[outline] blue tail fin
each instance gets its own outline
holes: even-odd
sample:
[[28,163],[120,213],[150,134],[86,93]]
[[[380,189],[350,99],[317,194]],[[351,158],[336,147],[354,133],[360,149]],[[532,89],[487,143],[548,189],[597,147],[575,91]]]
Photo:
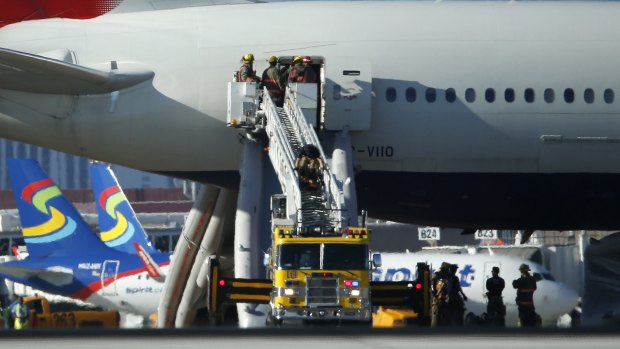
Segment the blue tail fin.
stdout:
[[98,163],[92,163],[90,169],[95,201],[98,212],[99,225],[101,233],[101,240],[110,247],[127,253],[138,254],[133,243],[138,243],[149,253],[156,252],[149,241],[148,237],[142,227],[110,168],[106,164]]
[[72,204],[64,196],[60,190],[39,166],[35,160],[29,159],[8,159],[8,169],[11,182],[20,217],[24,239],[30,256],[39,257],[53,255],[58,256],[92,254],[107,247],[101,242]]

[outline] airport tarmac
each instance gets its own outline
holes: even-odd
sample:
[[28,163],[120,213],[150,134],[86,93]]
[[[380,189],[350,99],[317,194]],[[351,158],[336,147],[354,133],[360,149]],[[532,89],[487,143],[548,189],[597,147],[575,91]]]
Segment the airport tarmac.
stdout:
[[153,349],[186,348],[217,348],[221,346],[236,348],[268,349],[293,347],[297,349],[336,348],[340,349],[387,348],[393,349],[417,347],[427,349],[441,349],[452,348],[467,349],[496,348],[506,349],[539,348],[551,349],[616,348],[620,339],[619,329],[559,330],[550,330],[530,331],[519,329],[485,332],[479,330],[437,331],[430,329],[382,330],[374,330],[319,328],[289,330],[282,328],[274,329],[268,328],[251,330],[229,329],[176,330],[66,331],[48,331],[0,332],[0,339],[3,345],[13,348],[35,348],[39,347],[48,349],[95,348],[127,348],[136,347]]

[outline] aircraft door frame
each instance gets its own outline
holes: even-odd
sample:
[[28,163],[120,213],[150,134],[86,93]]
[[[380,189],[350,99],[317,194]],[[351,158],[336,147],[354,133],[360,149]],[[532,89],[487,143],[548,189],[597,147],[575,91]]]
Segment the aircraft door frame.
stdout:
[[324,65],[325,69],[324,101],[325,105],[325,112],[323,116],[323,125],[326,130],[335,131],[347,128],[351,131],[362,131],[371,129],[372,103],[372,78],[370,61],[363,60],[356,57],[331,57],[326,57]]
[[[101,294],[105,296],[113,296],[118,295],[116,281],[118,276],[118,272],[120,264],[120,260],[105,260],[102,265],[101,274],[100,281],[101,279]],[[105,281],[111,279],[110,281]]]

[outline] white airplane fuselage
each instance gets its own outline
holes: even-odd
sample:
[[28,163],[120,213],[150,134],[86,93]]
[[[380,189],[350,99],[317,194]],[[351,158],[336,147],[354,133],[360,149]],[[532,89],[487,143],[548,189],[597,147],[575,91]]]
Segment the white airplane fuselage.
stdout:
[[[119,277],[117,280],[93,293],[85,299],[87,302],[111,309],[116,309],[147,317],[157,313],[160,299],[163,291],[164,283],[149,277],[146,271],[141,273]],[[165,266],[161,269],[167,273],[169,267]]]
[[121,91],[113,108],[110,94],[69,96],[36,94],[0,89],[0,136],[140,169],[189,178],[225,186],[237,186],[241,148],[236,131],[226,128],[226,86],[244,53],[254,52],[258,74],[266,67],[265,59],[272,55],[311,55],[324,57],[327,68],[331,58],[344,57],[370,63],[372,100],[370,129],[351,132],[355,156],[359,205],[375,217],[440,226],[543,229],[614,228],[620,226],[620,72],[616,58],[620,55],[620,4],[584,2],[489,3],[347,2],[298,2],[205,7],[123,14],[110,14],[89,20],[52,19],[19,23],[0,29],[0,47],[37,54],[65,48],[74,52],[77,64],[109,72],[111,61],[117,61],[120,69],[146,69],[155,72],[154,80]]
[[403,281],[416,279],[416,263],[421,262],[429,263],[435,270],[443,262],[458,265],[457,275],[460,280],[461,286],[468,299],[465,303],[465,315],[472,314],[478,316],[486,312],[487,303],[486,292],[486,280],[491,277],[491,269],[495,266],[500,267],[500,276],[505,280],[505,288],[502,293],[504,305],[506,306],[506,327],[513,327],[517,325],[518,317],[518,309],[515,301],[516,291],[512,285],[512,281],[520,277],[519,266],[525,262],[531,269],[532,275],[539,276],[541,280],[537,281],[537,289],[534,293],[534,303],[536,311],[540,316],[544,325],[556,325],[558,318],[562,315],[570,312],[577,304],[578,296],[575,291],[563,284],[553,280],[548,270],[538,264],[523,259],[510,256],[486,255],[433,254],[425,253],[381,253],[382,259],[382,266],[373,272],[373,281]]

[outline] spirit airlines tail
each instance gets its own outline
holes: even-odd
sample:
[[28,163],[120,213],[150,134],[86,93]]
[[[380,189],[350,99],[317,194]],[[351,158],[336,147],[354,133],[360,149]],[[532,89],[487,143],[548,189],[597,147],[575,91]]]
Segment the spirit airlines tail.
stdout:
[[532,275],[538,279],[537,289],[534,293],[534,302],[537,313],[541,316],[543,325],[556,325],[558,318],[562,315],[568,313],[576,306],[578,299],[577,293],[565,285],[554,280],[550,273],[542,266],[527,260],[510,256],[476,254],[476,255],[414,253],[381,253],[382,261],[382,266],[373,272],[373,281],[393,281],[416,280],[415,267],[417,262],[426,262],[437,268],[443,261],[460,266],[457,272],[462,288],[469,300],[465,302],[466,310],[466,321],[473,321],[472,315],[479,316],[486,311],[486,280],[491,277],[491,269],[496,266],[500,268],[500,275],[505,281],[506,286],[503,292],[503,300],[506,307],[506,326],[517,326],[518,312],[515,301],[516,291],[512,286],[512,281],[520,277],[519,266],[523,263],[530,265]]
[[[23,260],[8,262],[0,264],[0,276],[46,292],[70,297],[86,301],[99,306],[121,310],[145,316],[156,313],[163,283],[150,276],[151,268],[139,256],[118,251],[106,246],[88,226],[79,213],[63,195],[56,185],[48,178],[35,161],[28,159],[9,159],[8,166],[10,178],[21,219],[22,229],[29,256]],[[170,254],[153,253],[149,256],[159,268],[167,269],[170,262]]]
[[226,86],[244,53],[254,53],[259,74],[269,56],[309,55],[323,58],[325,116],[318,121],[320,137],[328,142],[338,130],[349,129],[354,150],[358,204],[374,217],[403,222],[466,228],[565,230],[578,229],[614,229],[620,227],[620,98],[620,74],[615,57],[620,57],[620,2],[569,1],[495,2],[312,1],[197,7],[127,13],[108,13],[88,20],[52,19],[22,22],[0,28],[0,136],[134,168],[237,188],[241,147],[235,130],[226,128]]
[[137,254],[136,243],[144,249],[149,254],[158,252],[153,247],[146,233],[137,218],[124,193],[120,187],[114,174],[107,164],[100,163],[92,163],[90,166],[91,180],[95,202],[97,208],[100,233],[100,237],[103,242],[110,247],[123,252]]

